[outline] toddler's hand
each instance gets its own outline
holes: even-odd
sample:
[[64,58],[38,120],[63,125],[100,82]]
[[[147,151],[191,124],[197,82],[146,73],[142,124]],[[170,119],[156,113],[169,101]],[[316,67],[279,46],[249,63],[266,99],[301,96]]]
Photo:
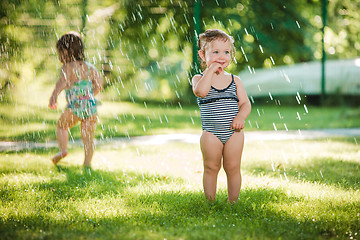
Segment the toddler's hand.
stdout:
[[217,74],[217,75],[221,73],[223,70],[222,65],[220,63],[214,62],[209,66],[209,69],[211,69],[211,71]]
[[237,116],[233,119],[233,121],[231,125],[231,129],[233,129],[238,132],[242,130],[245,126],[245,120]]
[[57,108],[57,103],[56,98],[55,98],[52,96],[49,101],[49,103],[48,107],[54,110],[55,109]]
[[56,102],[54,103],[49,103],[48,107],[53,110],[55,110],[57,107],[57,103]]

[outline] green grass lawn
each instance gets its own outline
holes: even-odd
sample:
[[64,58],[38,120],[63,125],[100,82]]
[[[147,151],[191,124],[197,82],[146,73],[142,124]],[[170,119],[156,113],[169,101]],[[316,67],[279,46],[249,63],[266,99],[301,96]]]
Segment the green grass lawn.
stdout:
[[222,169],[219,178],[219,188],[216,202],[211,203],[206,201],[202,191],[202,161],[198,144],[170,143],[163,145],[141,145],[123,144],[98,146],[93,161],[93,169],[89,171],[82,169],[83,152],[80,147],[74,146],[70,149],[69,156],[56,167],[50,163],[50,156],[56,153],[58,149],[38,149],[0,153],[0,231],[1,239],[358,239],[360,232],[360,149],[355,138],[343,139],[333,138],[325,140],[305,140],[246,142],[242,163],[243,185],[240,196],[240,201],[232,206],[226,203],[226,179]]
[[[50,157],[57,152],[57,148],[43,149],[33,149],[0,152],[0,239],[221,239],[358,239],[360,222],[360,152],[357,138],[333,138],[324,140],[304,140],[247,142],[244,151],[242,167],[243,183],[239,204],[227,205],[226,180],[223,170],[219,176],[219,188],[216,202],[211,203],[205,200],[202,189],[202,160],[198,144],[170,143],[159,145],[107,144],[97,147],[93,161],[93,169],[89,171],[82,169],[83,151],[79,145],[70,144],[69,156],[56,167],[51,164]],[[117,103],[105,101],[99,109],[100,122],[96,134],[98,139],[110,140],[117,137],[173,133],[201,133],[200,115],[197,106],[139,103]],[[254,104],[252,113],[247,122],[246,130],[285,130],[360,127],[360,112],[358,108],[335,107],[260,105]],[[42,106],[27,106],[20,104],[0,104],[0,141],[31,141],[42,142],[55,139],[56,122],[62,110],[52,111]],[[70,131],[73,138],[80,139],[79,125]]]
[[[201,127],[200,114],[196,105],[192,106],[170,105],[166,104],[132,103],[124,102],[120,103],[110,102],[104,102],[99,108],[99,116],[100,122],[96,132],[97,138],[108,138],[130,136],[159,134],[176,133],[201,133]],[[270,104],[264,105],[253,104],[252,112],[246,123],[246,129],[250,131],[257,130],[286,130],[330,128],[339,128],[360,127],[360,109],[353,107],[320,107],[299,105],[293,106],[286,106]],[[15,141],[35,141],[42,142],[55,139],[55,134],[56,122],[61,113],[61,108],[57,111],[52,111],[45,107],[37,106],[28,106],[20,104],[0,104],[0,140]],[[75,138],[80,138],[80,133],[79,126],[72,128],[71,134]]]

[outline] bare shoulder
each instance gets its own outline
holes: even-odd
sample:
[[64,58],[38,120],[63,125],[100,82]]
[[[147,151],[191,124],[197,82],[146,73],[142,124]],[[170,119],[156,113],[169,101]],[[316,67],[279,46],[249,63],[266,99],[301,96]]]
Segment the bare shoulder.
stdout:
[[95,76],[99,76],[99,72],[97,68],[92,64],[86,61],[87,62],[85,62],[88,67],[89,67],[91,75]]
[[235,84],[239,87],[243,87],[243,84],[239,76],[235,75],[233,75],[234,77]]
[[234,77],[234,81],[237,82],[241,82],[241,80],[239,76],[235,75],[233,75]]
[[61,70],[63,71],[67,71],[71,68],[70,63],[65,63],[64,65],[63,63]]
[[65,63],[62,67],[62,71],[66,74],[68,75],[74,72],[74,63],[72,62],[68,62],[70,63]]
[[70,75],[71,75],[71,70],[70,72],[71,66],[70,68],[69,64],[65,63],[67,64],[63,64],[61,68],[60,75],[60,80],[65,79],[63,80],[67,80]]
[[195,79],[199,79],[203,76],[201,74],[197,74],[192,77],[193,81]]

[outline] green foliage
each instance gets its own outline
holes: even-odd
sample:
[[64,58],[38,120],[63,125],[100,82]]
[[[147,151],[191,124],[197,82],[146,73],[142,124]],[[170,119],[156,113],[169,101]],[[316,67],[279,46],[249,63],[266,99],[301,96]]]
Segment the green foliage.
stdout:
[[328,53],[328,57],[331,59],[346,58],[353,58],[359,56],[360,50],[360,36],[358,30],[360,26],[360,17],[359,12],[360,0],[346,0],[344,1],[329,1],[328,13],[329,17],[327,24],[328,26],[325,30],[326,37],[325,46]]
[[18,15],[18,14],[15,10],[21,2],[19,1],[1,1],[0,6],[0,102],[5,101],[7,97],[5,92],[12,90],[17,79],[18,71],[15,70],[14,65],[14,60],[22,47],[22,43],[19,42],[15,33],[14,30],[15,21]]
[[[238,52],[237,56],[238,66],[232,68],[236,72],[243,70],[249,66],[256,68],[270,67],[274,65],[281,65],[293,62],[300,62],[313,60],[311,45],[305,45],[307,34],[311,35],[317,30],[309,24],[309,19],[302,16],[302,11],[309,11],[306,5],[295,1],[285,2],[280,0],[274,1],[240,1],[225,1],[222,7],[214,7],[204,8],[204,18],[206,28],[221,28],[226,29],[229,33],[235,37],[235,46]],[[286,57],[291,58],[291,62]]]
[[[23,2],[17,1],[2,1],[0,11],[0,48],[1,72],[0,77],[2,102],[6,97],[13,101],[17,101],[19,97],[12,93],[5,94],[6,90],[22,89],[28,85],[36,83],[35,89],[39,94],[49,90],[44,87],[45,79],[56,79],[60,68],[54,47],[59,36],[71,30],[81,31],[83,27],[82,19],[87,19],[83,34],[86,47],[87,59],[98,67],[104,75],[106,94],[109,99],[119,100],[146,99],[158,101],[164,99],[168,101],[188,103],[191,92],[189,81],[191,72],[193,29],[193,1],[188,0],[172,1],[121,1],[107,0],[102,2],[77,0],[47,1],[32,0]],[[207,28],[221,28],[234,36],[237,50],[236,59],[238,64],[233,64],[227,69],[235,74],[243,69],[273,66],[315,60],[321,58],[321,0],[299,1],[241,1],[229,0],[223,1],[201,1],[201,22],[203,30]],[[330,58],[349,58],[358,56],[360,49],[359,34],[357,30],[360,23],[358,12],[359,0],[329,1],[325,46]]]

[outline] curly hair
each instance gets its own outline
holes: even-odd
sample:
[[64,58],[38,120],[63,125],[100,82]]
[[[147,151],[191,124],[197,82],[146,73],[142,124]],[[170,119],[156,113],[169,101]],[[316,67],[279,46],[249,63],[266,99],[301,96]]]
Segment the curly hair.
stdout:
[[[231,43],[231,48],[230,50],[231,58],[234,58],[236,50],[234,46],[234,38],[223,31],[218,29],[208,29],[203,33],[199,34],[197,45],[200,51],[205,55],[205,51],[208,44],[215,40],[221,40],[225,42],[228,41]],[[201,67],[205,67],[205,64],[201,58],[198,59],[201,61]]]
[[80,35],[78,32],[77,32],[72,31],[65,34],[58,40],[56,44],[56,48],[62,62],[67,63],[73,61],[79,60],[83,60],[85,59],[84,50],[84,45]]

